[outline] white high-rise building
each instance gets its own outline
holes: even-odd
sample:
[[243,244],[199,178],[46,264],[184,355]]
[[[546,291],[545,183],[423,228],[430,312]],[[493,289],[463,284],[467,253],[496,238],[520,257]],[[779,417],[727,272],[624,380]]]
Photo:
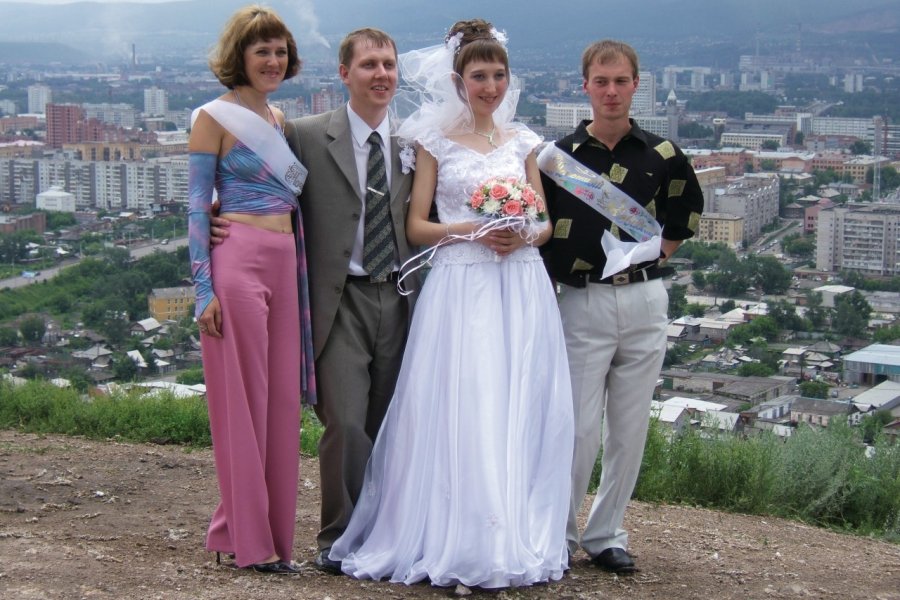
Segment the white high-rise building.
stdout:
[[655,111],[656,97],[656,81],[654,73],[647,71],[639,71],[639,85],[632,98],[631,114],[653,115]]
[[551,127],[567,129],[573,129],[584,120],[588,120],[593,119],[591,105],[588,103],[547,103],[545,110],[546,127]]
[[28,101],[28,113],[37,114],[44,114],[46,105],[52,102],[52,90],[48,86],[41,84],[32,85],[27,87]]
[[144,90],[144,113],[148,116],[164,116],[168,110],[168,99],[167,92],[163,89],[154,86]]
[[816,269],[830,271],[849,270],[872,276],[897,276],[900,272],[900,209],[897,205],[868,203],[837,206],[821,210],[818,215],[816,239]]

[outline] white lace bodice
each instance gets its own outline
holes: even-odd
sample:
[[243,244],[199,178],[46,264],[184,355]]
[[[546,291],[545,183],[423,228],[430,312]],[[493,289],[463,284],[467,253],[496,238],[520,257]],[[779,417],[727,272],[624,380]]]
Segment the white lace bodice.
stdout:
[[[511,123],[516,135],[487,154],[483,154],[449,139],[437,132],[416,140],[436,159],[438,166],[437,185],[434,199],[441,223],[468,222],[478,220],[479,216],[468,205],[469,198],[479,184],[488,178],[494,176],[525,178],[525,159],[541,141],[540,137],[523,125]],[[438,248],[432,264],[465,264],[494,261],[496,255],[481,244],[474,242],[462,242]],[[540,260],[537,249],[526,245],[504,259],[514,261]]]

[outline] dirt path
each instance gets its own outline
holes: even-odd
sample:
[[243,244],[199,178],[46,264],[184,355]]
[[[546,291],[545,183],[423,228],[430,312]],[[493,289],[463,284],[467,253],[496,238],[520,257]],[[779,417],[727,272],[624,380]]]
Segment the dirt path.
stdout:
[[[53,599],[366,599],[453,598],[454,590],[358,581],[321,574],[305,565],[301,575],[281,577],[260,575],[219,566],[202,548],[205,527],[217,496],[211,452],[164,446],[91,441],[61,436],[38,436],[0,430],[0,599]],[[477,591],[472,595],[502,598],[554,599],[635,598],[771,599],[775,598],[900,599],[900,545],[839,534],[788,521],[634,502],[627,513],[626,523],[641,572],[635,576],[621,578],[592,569],[583,554],[576,557],[572,570],[562,581],[538,587],[490,593]],[[302,459],[295,561],[311,560],[318,517],[318,473],[315,459]]]

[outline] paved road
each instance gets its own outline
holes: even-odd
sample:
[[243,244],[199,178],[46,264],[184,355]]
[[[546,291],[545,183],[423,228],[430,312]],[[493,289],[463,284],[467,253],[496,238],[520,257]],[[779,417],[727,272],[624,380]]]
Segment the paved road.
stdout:
[[[16,276],[8,279],[0,280],[0,289],[22,287],[33,283],[50,279],[56,276],[60,270],[79,263],[81,258],[67,260],[59,265],[46,269],[41,270],[39,275],[32,277],[28,277]],[[187,245],[188,241],[187,237],[184,237],[170,240],[167,244],[162,244],[158,242],[152,243],[148,243],[139,247],[135,247],[130,250],[131,257],[135,259],[141,258],[148,255],[157,250],[165,252],[171,252],[179,248]]]

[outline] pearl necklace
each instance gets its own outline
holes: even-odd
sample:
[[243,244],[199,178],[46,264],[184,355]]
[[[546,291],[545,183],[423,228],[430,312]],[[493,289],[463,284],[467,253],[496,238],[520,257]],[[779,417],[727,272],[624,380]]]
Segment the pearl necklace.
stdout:
[[473,133],[482,137],[486,138],[488,142],[491,147],[496,149],[497,147],[493,139],[494,135],[496,131],[496,127],[493,127],[490,131],[486,133],[478,131],[477,129],[473,129]]

